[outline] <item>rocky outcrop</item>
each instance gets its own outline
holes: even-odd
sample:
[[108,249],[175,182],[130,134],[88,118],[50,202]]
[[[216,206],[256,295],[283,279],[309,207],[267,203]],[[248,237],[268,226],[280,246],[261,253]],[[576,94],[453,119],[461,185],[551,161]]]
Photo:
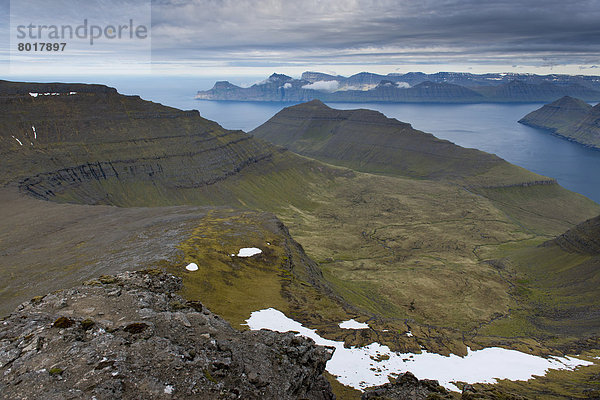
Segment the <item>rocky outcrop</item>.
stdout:
[[331,102],[435,102],[446,103],[501,102],[529,102],[552,101],[564,95],[576,96],[586,100],[600,100],[600,86],[598,77],[561,75],[497,74],[486,74],[480,75],[465,73],[442,72],[434,74],[413,73],[384,75],[362,72],[349,77],[313,72],[304,72],[299,80],[285,75],[274,74],[264,81],[246,88],[237,86],[227,82],[217,82],[212,89],[198,92],[196,98],[212,100],[265,101],[303,102],[315,99]]
[[443,387],[439,385],[438,381],[425,379],[421,380],[417,379],[412,373],[406,372],[392,382],[387,384],[376,387],[368,390],[361,396],[361,400],[401,400],[408,399],[412,400],[451,399],[455,398]]
[[288,334],[265,331],[241,333],[197,302],[189,302],[174,294],[181,288],[181,280],[173,276],[152,270],[103,277],[76,288],[55,292],[22,304],[15,312],[0,322],[0,392],[3,398],[18,399],[112,399],[117,398],[176,399],[333,399],[330,385],[322,375],[326,362],[331,356],[332,350],[316,346],[312,340]]
[[434,400],[451,399],[474,400],[525,400],[525,397],[503,390],[492,385],[475,385],[464,384],[462,388],[462,393],[450,392],[440,385],[438,381],[425,379],[419,380],[411,372],[406,372],[390,383],[369,389],[362,395],[361,400]]
[[565,97],[544,106],[528,114],[519,121],[519,123],[548,130],[557,135],[572,141],[588,146],[596,148],[600,148],[600,106],[593,107],[582,100],[568,96]]

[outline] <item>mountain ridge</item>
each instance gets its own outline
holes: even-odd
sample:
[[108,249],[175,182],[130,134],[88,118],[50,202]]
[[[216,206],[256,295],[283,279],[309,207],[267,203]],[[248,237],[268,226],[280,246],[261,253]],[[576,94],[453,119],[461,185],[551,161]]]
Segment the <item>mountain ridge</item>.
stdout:
[[[409,124],[386,116],[377,111],[361,109],[347,110],[337,110],[329,107],[319,100],[313,100],[309,102],[284,108],[268,121],[250,132],[257,137],[289,149],[303,155],[329,161],[335,160],[343,165],[365,172],[380,172],[420,178],[469,180],[495,167],[508,167],[508,163],[494,155],[477,150],[463,148],[448,141],[439,139],[432,135],[415,129]],[[549,180],[530,172],[526,182],[534,182]],[[502,183],[494,182],[488,186],[510,185],[516,183],[510,179]],[[424,164],[415,154],[420,154],[428,160]],[[378,128],[375,133],[373,127]]]
[[464,103],[499,102],[536,102],[551,101],[566,95],[576,96],[589,101],[600,100],[600,77],[590,76],[516,74],[512,73],[475,75],[477,74],[441,72],[434,74],[413,73],[384,75],[362,72],[349,77],[308,71],[303,73],[300,79],[294,79],[289,76],[275,73],[265,80],[248,87],[240,87],[225,81],[217,82],[212,89],[197,92],[196,100],[302,102],[314,99],[331,102],[393,102]]

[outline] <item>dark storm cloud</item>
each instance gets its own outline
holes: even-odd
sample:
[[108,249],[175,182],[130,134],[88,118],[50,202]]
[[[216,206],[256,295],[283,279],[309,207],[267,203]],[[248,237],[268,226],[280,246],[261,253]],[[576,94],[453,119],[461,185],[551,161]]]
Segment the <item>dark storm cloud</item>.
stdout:
[[406,57],[416,62],[426,58],[436,62],[467,60],[473,57],[491,62],[517,57],[540,64],[549,58],[558,63],[578,63],[584,58],[598,64],[600,51],[600,1],[474,1],[392,1],[382,0],[370,1],[358,0],[339,2],[306,0],[302,1],[250,0],[154,0],[153,5],[153,46],[157,58],[202,58],[206,60],[225,60],[254,63],[260,60],[267,62],[303,62],[325,58],[342,62],[353,62],[361,58],[366,62],[383,62],[399,57]]

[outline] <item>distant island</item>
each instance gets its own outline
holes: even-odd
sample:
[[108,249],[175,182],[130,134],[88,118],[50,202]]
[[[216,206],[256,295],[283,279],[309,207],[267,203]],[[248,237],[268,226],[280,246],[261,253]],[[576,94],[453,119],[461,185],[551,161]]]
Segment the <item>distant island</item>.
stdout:
[[431,74],[416,72],[383,75],[364,72],[347,77],[316,72],[304,72],[299,80],[289,76],[275,73],[263,81],[248,87],[237,86],[227,81],[217,81],[211,90],[197,91],[196,100],[241,101],[305,102],[316,99],[329,102],[358,102],[472,103],[495,102],[550,102],[564,96],[576,97],[586,101],[600,101],[600,76],[570,75],[543,75],[508,73],[473,74],[469,73],[442,72]]
[[600,104],[593,107],[581,99],[565,96],[528,114],[517,122],[527,125],[548,130],[558,135],[567,139],[593,148],[600,149]]

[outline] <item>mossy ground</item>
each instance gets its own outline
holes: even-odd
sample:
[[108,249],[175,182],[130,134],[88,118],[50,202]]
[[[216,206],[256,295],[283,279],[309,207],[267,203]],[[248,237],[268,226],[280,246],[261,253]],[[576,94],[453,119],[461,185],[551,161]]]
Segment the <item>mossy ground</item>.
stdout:
[[[222,316],[239,329],[243,329],[243,325],[253,311],[273,307],[290,316],[305,320],[312,315],[326,321],[340,321],[348,315],[340,305],[301,278],[310,273],[302,270],[303,266],[291,243],[291,238],[278,228],[273,216],[266,213],[247,211],[238,211],[222,209],[210,212],[201,219],[189,238],[179,246],[183,253],[181,261],[168,267],[169,271],[183,278],[184,286],[182,295],[188,299],[201,301],[214,312]],[[262,250],[260,254],[250,257],[237,257],[238,250],[247,247],[256,247]],[[195,272],[185,271],[185,266],[193,261],[200,268]]]

